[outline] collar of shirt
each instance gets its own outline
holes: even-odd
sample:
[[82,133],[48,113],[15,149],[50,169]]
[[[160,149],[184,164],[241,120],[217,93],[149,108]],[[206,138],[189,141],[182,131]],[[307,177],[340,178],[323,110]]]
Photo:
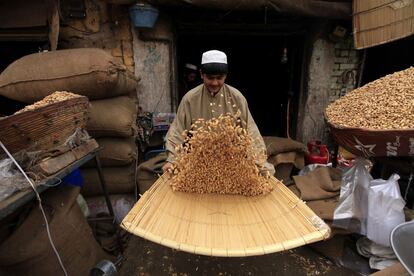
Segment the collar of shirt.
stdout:
[[213,93],[208,90],[206,86],[203,87],[207,93],[207,94],[213,98],[215,98],[217,95],[225,93],[224,92],[224,84],[217,93]]

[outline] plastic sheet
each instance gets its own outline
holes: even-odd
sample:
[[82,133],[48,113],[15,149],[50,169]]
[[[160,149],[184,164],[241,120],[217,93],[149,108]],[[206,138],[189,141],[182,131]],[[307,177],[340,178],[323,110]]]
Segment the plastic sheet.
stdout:
[[390,245],[390,235],[393,228],[399,224],[405,221],[404,210],[405,202],[402,197],[398,183],[399,175],[393,174],[388,180],[378,179],[372,180],[367,168],[370,165],[368,160],[358,158],[353,167],[343,174],[341,185],[340,199],[334,213],[334,217],[333,226],[346,229],[352,232],[367,236],[369,239],[378,244],[389,247]]
[[337,207],[334,212],[334,217],[333,226],[336,227],[346,229],[352,232],[366,235],[367,231],[368,203],[368,196],[370,181],[373,179],[369,173],[367,168],[370,164],[368,160],[357,158],[353,167],[352,167],[342,175],[340,198]]
[[[116,223],[120,223],[123,219],[128,213],[134,205],[136,201],[133,195],[127,194],[121,194],[119,195],[110,195],[109,197],[114,211],[115,219]],[[99,217],[100,214],[108,214],[108,208],[104,196],[100,196],[96,197],[85,198],[90,213],[90,217]]]
[[298,172],[299,177],[300,176],[303,176],[314,170],[319,167],[332,167],[332,163],[327,163],[329,164],[311,164],[307,165],[302,169]]
[[404,210],[405,202],[402,197],[398,183],[399,176],[397,174],[393,174],[388,180],[377,179],[370,182],[368,207],[367,232],[367,237],[371,240],[381,245],[389,247],[390,245],[390,235],[393,229],[398,225],[404,222],[405,220]]
[[365,237],[361,237],[356,243],[356,247],[359,254],[369,259],[369,265],[371,269],[375,269],[382,270],[393,265],[398,262],[397,258],[392,249],[388,247],[378,244],[372,241]]
[[91,138],[86,130],[81,128],[77,128],[72,135],[69,136],[66,140],[64,144],[66,146],[73,148],[77,147],[81,145]]
[[21,173],[16,169],[14,164],[12,160],[7,158],[0,160],[0,201],[1,201],[8,197],[17,191],[25,188],[30,185]]

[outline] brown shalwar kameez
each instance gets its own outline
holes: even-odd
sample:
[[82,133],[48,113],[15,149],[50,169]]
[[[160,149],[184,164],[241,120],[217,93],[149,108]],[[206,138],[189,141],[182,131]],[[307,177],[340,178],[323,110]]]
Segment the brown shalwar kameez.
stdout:
[[[244,96],[236,89],[225,83],[217,94],[213,95],[209,92],[203,83],[185,94],[178,108],[176,117],[171,125],[166,137],[166,148],[168,155],[167,161],[174,162],[175,156],[175,147],[185,142],[182,134],[184,130],[190,130],[191,126],[197,119],[201,118],[208,120],[219,116],[228,113],[235,115],[239,109],[241,113],[241,118],[244,123],[244,126],[253,140],[257,150],[262,152],[266,150],[264,142],[256,124],[253,119],[249,110],[247,102]],[[266,162],[261,169],[263,171],[269,171],[273,176],[274,172],[274,168],[270,163]]]

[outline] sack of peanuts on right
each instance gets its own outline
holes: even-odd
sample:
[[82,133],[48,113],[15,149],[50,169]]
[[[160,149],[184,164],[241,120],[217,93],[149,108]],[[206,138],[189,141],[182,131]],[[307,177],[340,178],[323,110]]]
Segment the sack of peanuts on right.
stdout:
[[349,151],[357,155],[366,157],[379,156],[414,156],[414,66],[407,69],[387,75],[352,91],[329,105],[325,111],[325,115],[332,134],[337,143]]

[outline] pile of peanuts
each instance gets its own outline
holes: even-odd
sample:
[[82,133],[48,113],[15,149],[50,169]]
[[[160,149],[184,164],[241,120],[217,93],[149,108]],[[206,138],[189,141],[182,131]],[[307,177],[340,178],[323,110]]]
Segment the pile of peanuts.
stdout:
[[262,174],[259,169],[261,164],[264,164],[266,157],[266,153],[258,153],[254,146],[254,142],[245,129],[241,127],[242,123],[237,113],[236,117],[228,114],[217,117],[207,121],[200,119],[193,124],[190,131],[186,131],[182,134],[185,138],[185,143],[176,148],[177,154],[176,161],[170,171],[172,175],[171,184],[174,191],[179,191],[195,193],[204,193],[235,194],[249,196],[261,195],[269,193],[273,188],[269,181],[269,173]]
[[29,105],[20,110],[15,113],[16,114],[31,110],[34,110],[47,105],[58,102],[66,100],[73,98],[80,97],[80,95],[65,91],[57,91],[47,96],[41,100],[36,102],[31,105]]
[[339,127],[362,128],[380,130],[414,129],[414,66],[407,69],[391,74],[374,81],[354,90],[331,104],[326,109],[326,117],[329,123]]

